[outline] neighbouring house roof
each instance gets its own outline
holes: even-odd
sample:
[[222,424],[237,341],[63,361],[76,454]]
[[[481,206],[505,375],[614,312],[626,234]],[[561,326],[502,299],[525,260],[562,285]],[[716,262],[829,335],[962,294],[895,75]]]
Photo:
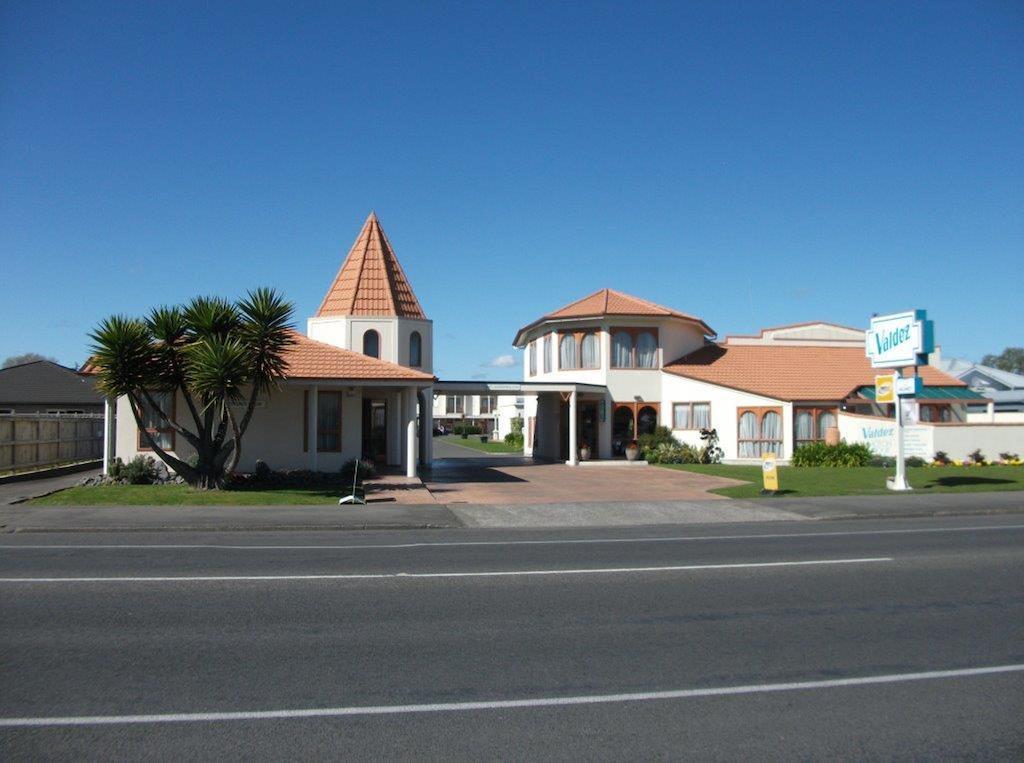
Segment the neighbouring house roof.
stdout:
[[945,358],[940,361],[943,370],[957,377],[962,378],[973,371],[980,373],[1010,389],[1024,389],[1024,375],[1018,374],[989,366],[954,358]]
[[715,332],[701,319],[646,300],[611,289],[604,288],[545,315],[520,329],[514,341],[514,346],[522,346],[524,334],[533,328],[549,320],[561,320],[579,318],[594,318],[608,316],[641,317],[663,317],[674,318],[690,322],[700,327],[706,336],[715,337]]
[[41,360],[0,369],[0,403],[80,405],[103,405],[103,396],[94,389],[94,379],[83,377],[71,369],[46,360]]
[[290,379],[386,380],[401,380],[430,382],[436,379],[430,374],[314,340],[296,332],[293,336],[295,343],[286,350],[285,357],[287,365],[286,376]]
[[[884,371],[872,367],[862,348],[818,346],[725,345],[710,344],[665,366],[665,372],[786,401],[825,401],[842,400],[859,387],[874,384],[874,377]],[[925,385],[967,388],[962,382],[930,366],[918,368]]]
[[316,317],[357,315],[364,316],[391,316],[426,320],[426,316],[375,214],[371,212],[317,311]]

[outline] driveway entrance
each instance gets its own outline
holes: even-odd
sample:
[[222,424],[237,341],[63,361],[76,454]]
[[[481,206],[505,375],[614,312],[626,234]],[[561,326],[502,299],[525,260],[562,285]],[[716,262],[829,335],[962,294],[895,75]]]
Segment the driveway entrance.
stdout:
[[[424,472],[423,482],[438,503],[515,504],[671,501],[722,499],[708,490],[738,484],[735,480],[652,466],[601,465],[597,466],[569,466],[562,463],[542,463],[526,457],[502,455],[482,455],[470,452],[449,457],[436,458],[431,469]],[[444,444],[444,451],[455,450],[458,446]]]

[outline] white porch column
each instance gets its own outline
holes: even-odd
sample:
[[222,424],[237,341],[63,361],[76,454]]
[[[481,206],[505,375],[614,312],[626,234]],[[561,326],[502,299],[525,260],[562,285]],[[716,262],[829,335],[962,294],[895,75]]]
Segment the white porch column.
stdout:
[[102,471],[103,475],[108,475],[110,466],[115,454],[115,423],[116,399],[107,397],[104,401],[104,427],[103,450],[103,467]]
[[989,422],[995,422],[995,416],[994,401],[989,401],[987,404],[987,410],[988,418]]
[[434,395],[433,388],[427,388],[425,395],[425,414],[427,423],[425,436],[426,440],[425,448],[426,454],[426,465],[428,468],[432,466],[433,458],[433,409]]
[[405,465],[407,478],[415,478],[417,462],[417,434],[416,430],[417,418],[417,396],[415,388],[411,387],[405,391],[403,408],[405,413],[406,429],[406,440]]
[[577,392],[574,388],[570,394],[569,405],[569,458],[567,464],[576,466],[578,462],[577,425]]
[[316,471],[318,466],[317,462],[318,440],[317,435],[318,413],[318,387],[314,385],[309,388],[308,393],[308,414],[307,427],[309,467],[311,471]]

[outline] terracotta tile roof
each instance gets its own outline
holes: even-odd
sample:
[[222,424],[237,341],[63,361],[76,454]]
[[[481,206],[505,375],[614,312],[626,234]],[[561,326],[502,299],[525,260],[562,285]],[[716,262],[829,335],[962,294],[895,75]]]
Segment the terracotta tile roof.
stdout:
[[295,343],[285,353],[287,364],[286,376],[290,378],[309,379],[395,380],[430,381],[436,379],[433,375],[367,356],[360,353],[313,340],[297,332],[293,332]]
[[519,345],[519,340],[526,331],[548,320],[599,317],[610,315],[631,316],[671,317],[695,323],[709,336],[715,336],[715,332],[701,319],[616,290],[604,288],[543,316],[520,329],[517,335],[515,344]]
[[393,316],[420,319],[427,319],[375,214],[371,212],[350,251],[316,313],[317,317],[345,315]]
[[[843,400],[859,386],[874,384],[874,376],[885,371],[872,368],[862,348],[799,346],[733,345],[711,344],[665,366],[665,372],[787,401],[806,400],[824,401]],[[962,382],[930,366],[923,366],[918,369],[925,385],[967,386]]]

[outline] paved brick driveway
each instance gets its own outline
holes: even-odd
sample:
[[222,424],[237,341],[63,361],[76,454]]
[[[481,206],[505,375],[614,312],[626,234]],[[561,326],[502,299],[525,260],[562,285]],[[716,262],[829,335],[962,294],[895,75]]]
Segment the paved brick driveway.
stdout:
[[536,463],[531,460],[518,457],[485,456],[462,458],[444,458],[435,460],[433,469],[424,475],[423,481],[437,503],[523,504],[622,501],[656,501],[722,499],[708,490],[738,484],[735,480],[652,466],[625,466],[611,465],[571,467],[563,464]]

